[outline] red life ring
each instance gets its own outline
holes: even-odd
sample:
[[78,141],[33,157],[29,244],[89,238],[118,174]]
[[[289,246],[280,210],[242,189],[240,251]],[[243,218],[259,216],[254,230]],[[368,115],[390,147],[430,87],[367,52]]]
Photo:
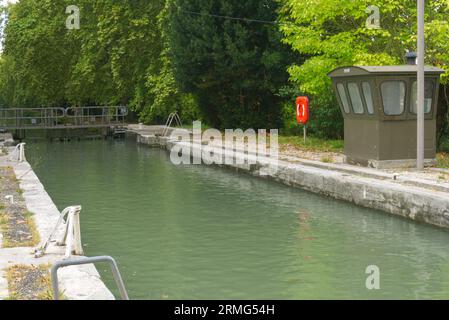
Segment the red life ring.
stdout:
[[304,125],[308,123],[309,119],[309,101],[308,97],[304,96],[301,96],[296,98],[296,112],[297,122],[300,124]]

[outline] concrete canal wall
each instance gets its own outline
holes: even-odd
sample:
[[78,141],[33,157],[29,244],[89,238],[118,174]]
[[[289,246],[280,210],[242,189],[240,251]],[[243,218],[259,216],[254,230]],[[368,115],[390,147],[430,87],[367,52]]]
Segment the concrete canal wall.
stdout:
[[[215,154],[231,157],[234,159],[234,164],[224,166],[259,177],[276,181],[290,186],[295,187],[336,199],[350,202],[360,206],[375,209],[416,221],[425,223],[444,228],[449,228],[449,184],[424,180],[405,175],[399,175],[377,170],[348,165],[328,164],[321,162],[292,158],[287,161],[276,161],[267,157],[260,157],[253,159],[257,165],[237,165],[237,160],[248,159],[249,155],[241,151],[227,151],[222,148],[213,148]],[[137,143],[170,150],[175,145],[192,149],[201,149],[204,145],[176,141],[167,137],[160,137],[161,127],[142,127],[132,126],[128,133],[128,137],[136,139]]]
[[[0,166],[5,167],[12,167],[19,182],[28,211],[32,213],[40,236],[41,242],[39,246],[49,237],[57,222],[60,214],[57,208],[27,161],[22,162],[12,161],[7,155],[0,158]],[[59,279],[60,289],[66,299],[75,300],[111,300],[115,298],[102,281],[99,274],[94,265],[83,265],[81,266],[72,266],[60,269],[58,273]],[[34,258],[34,248],[29,247],[9,248],[0,248],[0,299],[4,299],[8,298],[8,285],[5,278],[5,272],[6,268],[16,265],[50,265],[55,262],[63,259],[65,251],[65,247],[61,247],[51,243],[47,250],[47,254],[39,258]],[[64,231],[64,227],[62,224],[57,232],[60,236]]]

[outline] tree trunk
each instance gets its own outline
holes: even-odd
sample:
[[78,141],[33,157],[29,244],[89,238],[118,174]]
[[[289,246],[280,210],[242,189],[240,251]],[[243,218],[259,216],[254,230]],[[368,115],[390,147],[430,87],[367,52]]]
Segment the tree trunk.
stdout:
[[442,144],[445,139],[449,139],[448,124],[448,120],[449,98],[449,85],[440,85],[440,89],[439,94],[437,112],[437,148],[439,151]]

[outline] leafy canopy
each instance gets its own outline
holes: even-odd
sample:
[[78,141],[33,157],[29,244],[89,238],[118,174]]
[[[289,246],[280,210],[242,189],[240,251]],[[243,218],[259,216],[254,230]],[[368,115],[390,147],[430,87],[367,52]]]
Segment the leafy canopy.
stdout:
[[202,113],[210,125],[222,128],[248,127],[259,128],[279,127],[280,123],[281,99],[278,94],[279,90],[288,80],[286,68],[290,61],[290,54],[286,47],[281,44],[281,35],[275,25],[231,19],[224,17],[237,17],[271,21],[276,20],[278,6],[276,0],[171,0],[169,4],[167,27],[168,47],[173,66],[175,78],[183,90],[190,92],[197,96]]
[[[405,63],[405,55],[407,51],[416,51],[417,0],[350,0],[346,1],[336,0],[278,0],[282,5],[280,14],[281,28],[284,35],[283,42],[288,44],[297,54],[309,56],[305,63],[291,65],[288,70],[292,81],[299,86],[302,92],[313,96],[313,110],[311,128],[322,135],[335,137],[342,136],[342,119],[331,86],[331,82],[327,75],[334,68],[346,65],[395,65]],[[426,63],[444,68],[448,72],[442,76],[443,83],[449,83],[449,4],[449,0],[426,1],[426,28],[427,48]],[[370,14],[366,13],[367,8],[372,5],[379,7],[381,29],[367,29],[366,21]]]

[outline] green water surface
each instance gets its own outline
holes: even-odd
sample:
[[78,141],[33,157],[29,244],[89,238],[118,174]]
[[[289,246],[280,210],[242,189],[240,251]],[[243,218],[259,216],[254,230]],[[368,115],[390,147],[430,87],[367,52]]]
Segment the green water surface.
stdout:
[[[348,299],[449,298],[449,232],[327,198],[225,169],[198,165],[176,166],[171,163],[167,152],[140,146],[131,141],[87,141],[66,143],[28,142],[27,157],[50,195],[60,210],[69,205],[81,205],[82,238],[86,255],[110,255],[116,257],[131,299]],[[380,270],[380,290],[368,290],[364,284],[368,276],[365,272],[368,265],[377,265]],[[100,265],[99,269],[108,286],[116,293],[114,283],[106,265]]]

